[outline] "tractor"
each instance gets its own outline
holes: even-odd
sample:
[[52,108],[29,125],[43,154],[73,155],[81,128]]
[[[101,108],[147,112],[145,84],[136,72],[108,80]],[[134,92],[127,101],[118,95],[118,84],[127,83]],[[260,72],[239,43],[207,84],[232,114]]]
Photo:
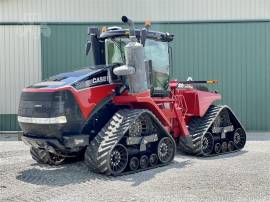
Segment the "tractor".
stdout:
[[94,65],[75,71],[59,74],[23,89],[19,105],[18,116],[19,125],[23,131],[22,140],[31,147],[30,152],[33,159],[42,164],[58,165],[73,159],[83,159],[90,170],[102,174],[115,176],[125,174],[133,173],[166,165],[173,161],[177,150],[185,154],[206,157],[240,151],[246,143],[246,133],[243,127],[230,108],[224,105],[213,105],[214,102],[221,99],[221,95],[215,91],[209,91],[205,85],[217,83],[217,80],[193,81],[190,77],[187,81],[169,80],[172,67],[172,50],[169,45],[174,39],[174,34],[155,31],[151,31],[149,23],[141,29],[135,29],[133,21],[123,15],[122,22],[128,25],[127,29],[119,27],[88,28],[89,37],[86,43],[86,54],[92,53]]

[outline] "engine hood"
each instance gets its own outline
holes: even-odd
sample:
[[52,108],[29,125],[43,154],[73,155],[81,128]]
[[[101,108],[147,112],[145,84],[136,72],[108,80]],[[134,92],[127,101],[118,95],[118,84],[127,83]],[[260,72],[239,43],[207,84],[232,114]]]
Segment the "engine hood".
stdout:
[[[59,88],[61,87],[75,85],[80,81],[90,76],[94,76],[99,74],[100,72],[104,72],[109,66],[102,65],[98,65],[98,66],[89,67],[81,69],[76,71],[61,73],[54,76],[52,76],[42,82],[36,83],[26,88],[45,89],[43,88],[50,89]],[[93,81],[101,79],[98,77],[93,79],[95,80]]]

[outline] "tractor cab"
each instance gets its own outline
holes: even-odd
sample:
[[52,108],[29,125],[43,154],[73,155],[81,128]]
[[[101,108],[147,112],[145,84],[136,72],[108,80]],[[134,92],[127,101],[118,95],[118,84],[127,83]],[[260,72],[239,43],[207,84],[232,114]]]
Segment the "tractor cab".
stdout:
[[[161,90],[166,90],[168,86],[169,77],[170,69],[170,53],[169,42],[173,40],[173,35],[168,33],[153,31],[144,28],[140,30],[138,29],[134,29],[134,34],[138,42],[142,44],[144,48],[144,60],[150,64],[149,73],[149,79],[150,85],[152,89]],[[103,27],[101,32],[96,28],[90,28],[89,31],[90,39],[87,44],[92,45],[94,60],[95,65],[99,65],[103,64],[107,65],[118,64],[125,64],[126,59],[125,56],[125,46],[130,42],[129,33],[129,29],[123,29],[120,27],[111,27],[107,28]]]

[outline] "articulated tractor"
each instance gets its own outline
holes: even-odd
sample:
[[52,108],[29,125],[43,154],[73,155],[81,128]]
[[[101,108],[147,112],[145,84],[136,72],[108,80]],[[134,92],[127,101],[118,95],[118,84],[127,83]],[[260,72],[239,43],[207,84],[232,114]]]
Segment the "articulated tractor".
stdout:
[[186,81],[170,80],[172,52],[169,43],[173,41],[174,35],[151,30],[149,24],[141,29],[135,29],[133,21],[123,15],[122,22],[128,25],[128,30],[120,27],[111,27],[100,29],[92,27],[88,29],[89,39],[86,44],[86,54],[90,52],[93,57],[94,65],[77,71],[58,74],[24,89],[21,95],[18,114],[18,121],[23,132],[22,140],[31,147],[30,151],[33,159],[42,164],[57,165],[73,159],[83,159],[90,169],[95,172],[114,176],[141,171],[169,164],[173,160],[177,150],[190,155],[205,157],[224,154],[241,150],[246,142],[246,133],[240,122],[228,106],[220,105],[214,105],[213,102],[221,99],[221,95],[216,92],[210,92],[205,85],[216,83],[216,80],[196,81],[190,79]]

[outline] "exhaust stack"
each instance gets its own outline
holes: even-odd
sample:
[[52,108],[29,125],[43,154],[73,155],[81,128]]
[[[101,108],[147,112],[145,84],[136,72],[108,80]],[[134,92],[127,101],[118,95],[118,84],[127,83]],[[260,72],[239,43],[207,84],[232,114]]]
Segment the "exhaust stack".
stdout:
[[128,16],[122,16],[122,18],[121,18],[123,23],[124,23],[128,24],[129,28],[129,37],[134,36],[135,36],[135,32],[134,29],[135,31],[134,26],[134,22],[130,19],[126,17]]
[[114,69],[114,73],[117,75],[122,75],[120,76],[126,75],[127,77],[129,88],[129,92],[132,93],[140,93],[145,91],[148,90],[147,80],[147,76],[146,71],[144,59],[144,49],[142,44],[138,42],[136,37],[135,34],[134,25],[133,21],[128,18],[125,16],[123,16],[122,19],[123,22],[128,24],[129,28],[129,35],[130,41],[125,47],[125,51],[126,65],[121,66]]

